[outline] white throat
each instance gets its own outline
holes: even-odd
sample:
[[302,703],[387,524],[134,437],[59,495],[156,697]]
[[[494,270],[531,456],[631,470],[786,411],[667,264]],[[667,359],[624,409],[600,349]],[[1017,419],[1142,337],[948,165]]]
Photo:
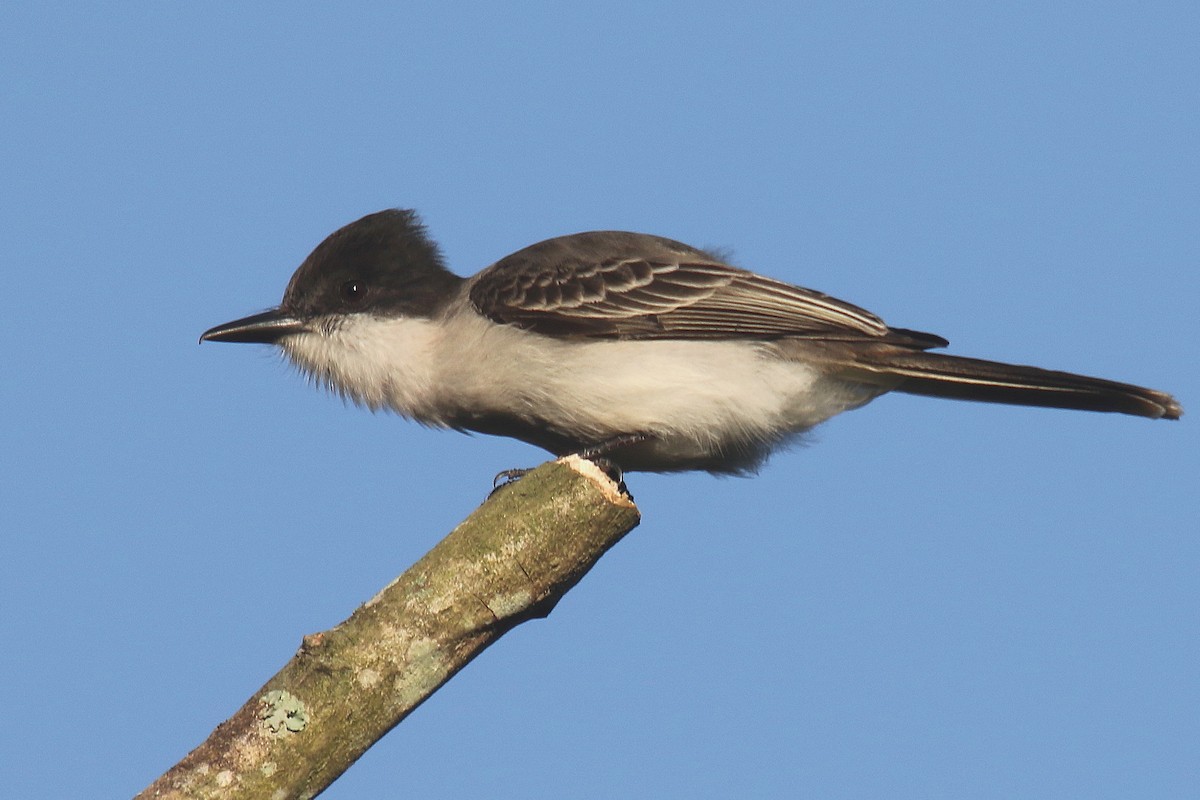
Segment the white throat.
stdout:
[[287,337],[279,343],[287,357],[315,381],[358,403],[375,410],[387,407],[409,417],[437,425],[437,413],[432,404],[436,393],[436,354],[439,329],[431,320],[422,318],[385,318],[362,315],[352,315],[316,326],[314,331]]

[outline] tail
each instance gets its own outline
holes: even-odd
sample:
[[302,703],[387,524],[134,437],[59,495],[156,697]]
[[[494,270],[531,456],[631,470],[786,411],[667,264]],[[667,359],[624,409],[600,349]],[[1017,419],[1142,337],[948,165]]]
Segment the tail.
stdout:
[[1169,394],[1133,385],[1064,372],[941,354],[886,347],[859,353],[855,366],[874,374],[900,380],[893,390],[911,394],[998,403],[1120,413],[1152,418],[1179,419],[1183,407]]

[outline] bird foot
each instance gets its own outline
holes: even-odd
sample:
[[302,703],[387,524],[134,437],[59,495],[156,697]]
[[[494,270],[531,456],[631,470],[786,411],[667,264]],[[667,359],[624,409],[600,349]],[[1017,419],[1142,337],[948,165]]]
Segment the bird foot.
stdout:
[[[622,468],[615,462],[603,456],[608,453],[625,446],[646,441],[651,437],[647,434],[638,433],[619,435],[565,455],[574,455],[592,462],[617,484],[620,491],[632,499],[632,495],[624,481]],[[530,468],[515,468],[503,470],[495,475],[491,494],[494,494],[502,488],[516,482],[533,470]]]

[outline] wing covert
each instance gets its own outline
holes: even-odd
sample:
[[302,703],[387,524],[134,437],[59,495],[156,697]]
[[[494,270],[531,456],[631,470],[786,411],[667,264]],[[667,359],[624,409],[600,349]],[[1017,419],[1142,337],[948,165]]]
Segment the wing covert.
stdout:
[[596,232],[550,239],[507,257],[478,275],[470,287],[470,299],[479,312],[495,321],[550,335],[576,335],[613,338],[777,338],[781,337],[872,338],[886,335],[889,329],[878,317],[860,308],[821,293],[777,281],[722,263],[704,252],[673,241],[647,235],[616,232]]

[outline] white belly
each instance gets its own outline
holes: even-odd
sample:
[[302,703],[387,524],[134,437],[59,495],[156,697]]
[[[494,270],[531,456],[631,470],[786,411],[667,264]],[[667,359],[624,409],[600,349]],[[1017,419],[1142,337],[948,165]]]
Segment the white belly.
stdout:
[[542,432],[585,444],[601,442],[623,434],[651,434],[651,440],[636,448],[636,469],[752,470],[773,448],[839,412],[864,404],[883,390],[830,377],[811,365],[783,358],[773,346],[752,341],[656,340],[620,341],[552,338],[494,324],[471,313],[450,320],[351,318],[334,330],[291,337],[282,344],[287,353],[304,371],[356,401],[373,408],[385,407],[429,425],[473,427],[467,420],[488,418],[520,421],[508,434],[538,443]]

